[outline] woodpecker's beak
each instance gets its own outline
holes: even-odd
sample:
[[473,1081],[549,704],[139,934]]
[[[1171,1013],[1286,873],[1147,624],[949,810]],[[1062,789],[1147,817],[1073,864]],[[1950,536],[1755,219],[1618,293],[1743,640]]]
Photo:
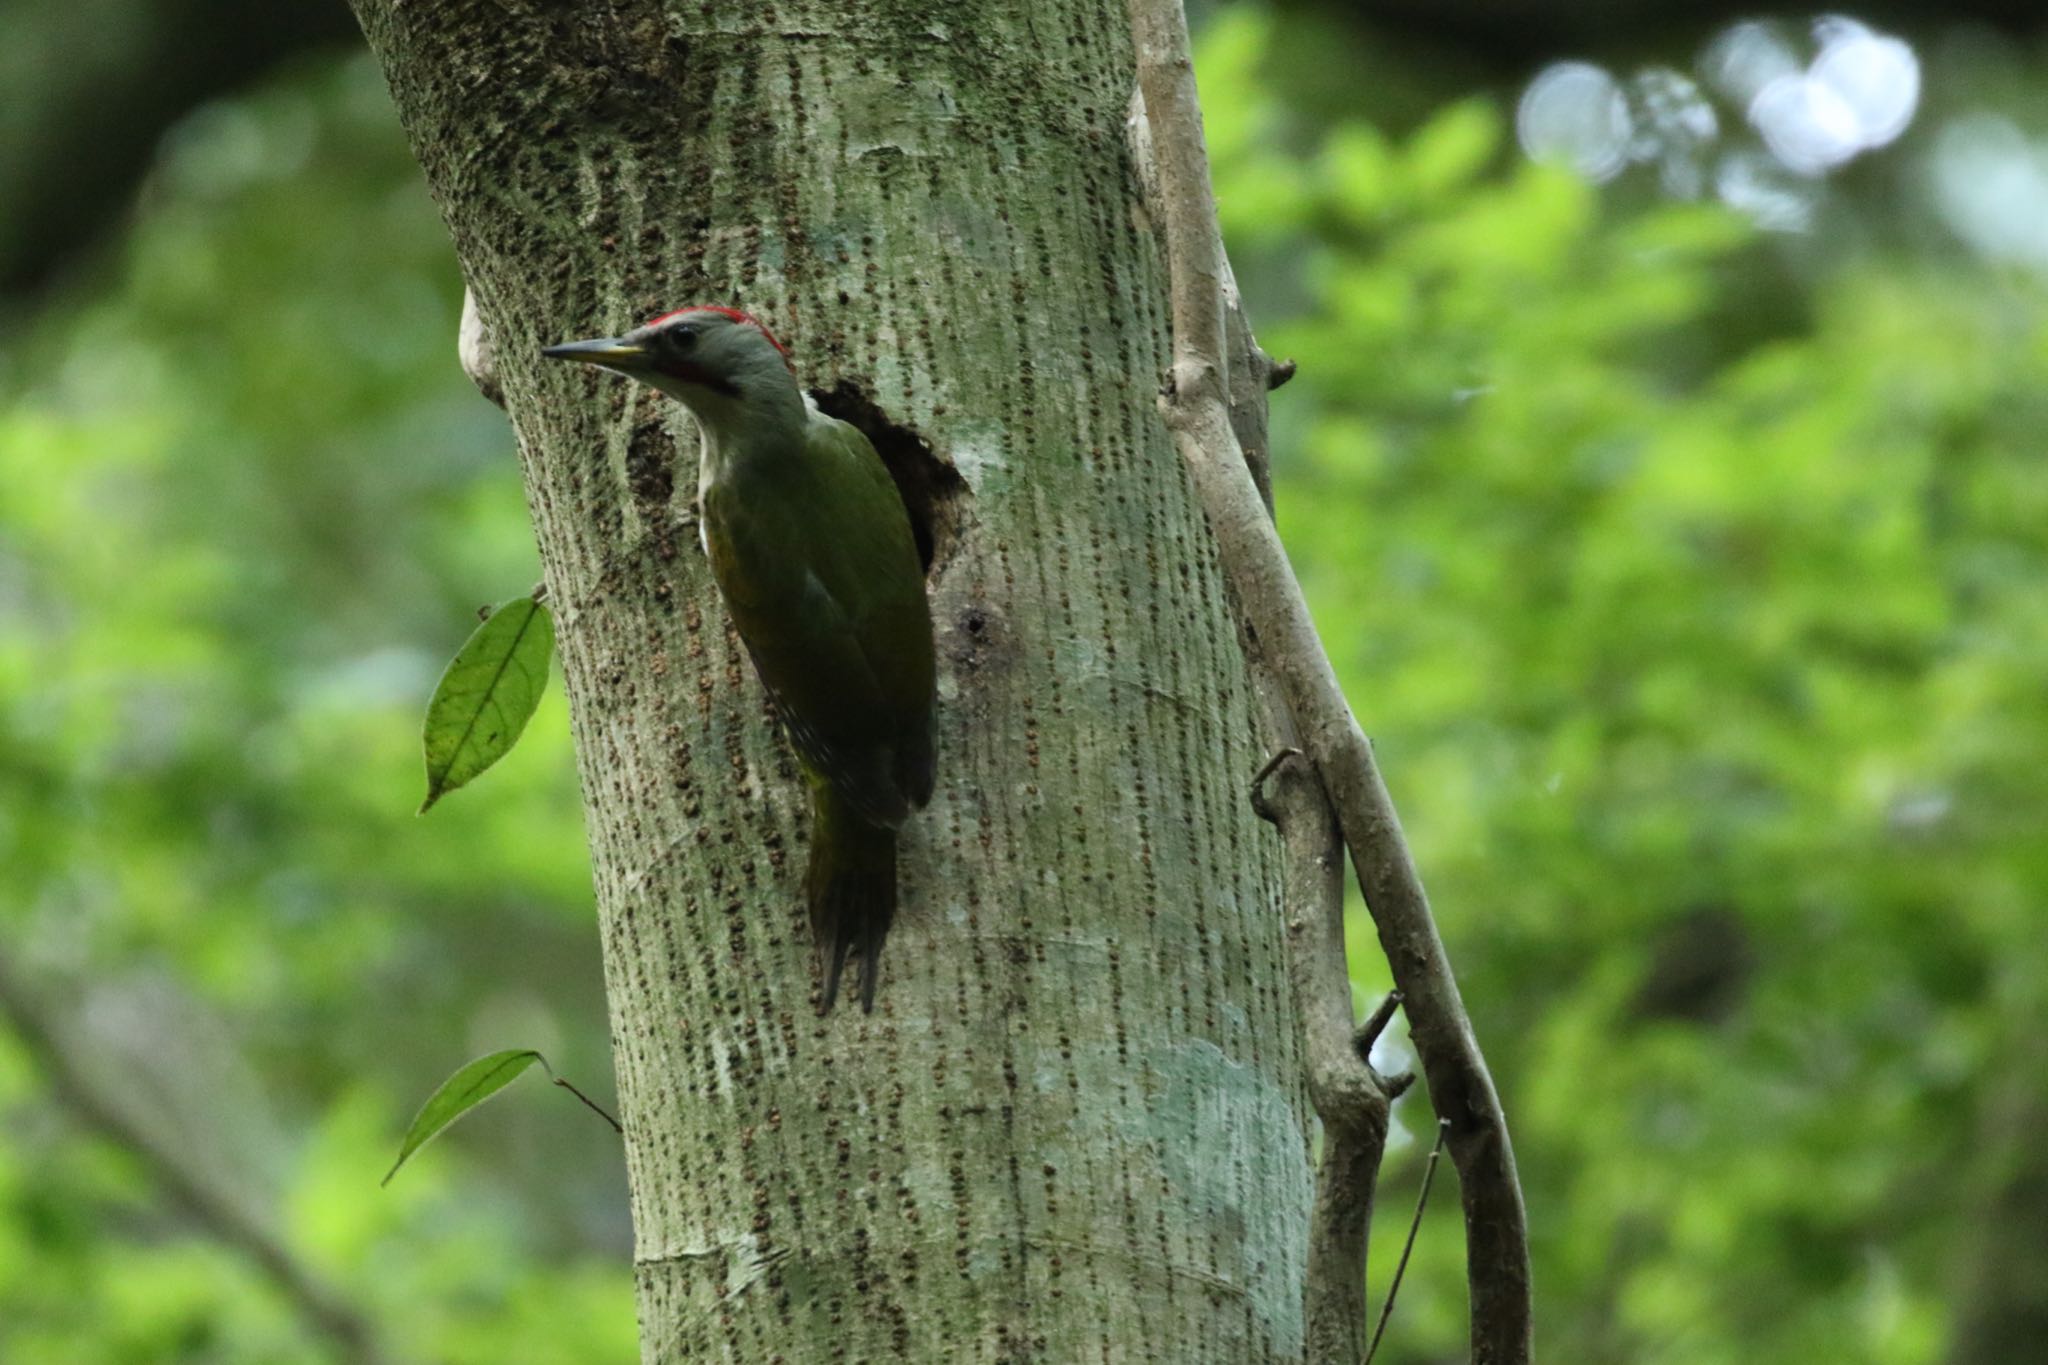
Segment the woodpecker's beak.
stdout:
[[598,338],[559,344],[542,348],[542,354],[547,357],[593,364],[630,373],[648,368],[648,351],[644,346],[619,338]]

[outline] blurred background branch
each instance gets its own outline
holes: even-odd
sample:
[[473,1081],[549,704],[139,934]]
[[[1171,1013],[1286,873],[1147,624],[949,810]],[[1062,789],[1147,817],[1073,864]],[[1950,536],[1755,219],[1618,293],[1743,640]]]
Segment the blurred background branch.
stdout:
[[239,1172],[241,1185],[232,1188],[194,1161],[186,1148],[153,1125],[117,1083],[111,1084],[103,1061],[97,1065],[83,1051],[89,1046],[69,1021],[36,994],[0,944],[0,1015],[44,1072],[52,1090],[79,1123],[113,1142],[140,1163],[150,1178],[201,1231],[255,1265],[315,1335],[331,1342],[345,1361],[379,1365],[395,1360],[379,1346],[379,1332],[368,1318],[300,1260],[268,1222],[251,1210],[249,1172]]

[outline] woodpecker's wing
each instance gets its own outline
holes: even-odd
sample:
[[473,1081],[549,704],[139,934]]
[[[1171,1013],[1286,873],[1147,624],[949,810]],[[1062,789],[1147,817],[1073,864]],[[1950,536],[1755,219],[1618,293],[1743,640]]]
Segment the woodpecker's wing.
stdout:
[[894,826],[929,798],[933,778],[932,737],[935,671],[932,632],[921,567],[902,499],[866,438],[845,423],[814,415],[799,458],[746,462],[704,492],[705,541],[721,594],[803,761],[873,823]]

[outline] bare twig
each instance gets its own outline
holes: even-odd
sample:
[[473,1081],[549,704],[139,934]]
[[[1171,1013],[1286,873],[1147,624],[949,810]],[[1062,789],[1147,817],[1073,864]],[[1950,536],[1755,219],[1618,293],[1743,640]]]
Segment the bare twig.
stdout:
[[136,1157],[158,1186],[211,1237],[254,1262],[312,1331],[332,1343],[346,1360],[368,1365],[386,1360],[371,1322],[302,1263],[270,1228],[262,1224],[110,1091],[83,1059],[71,1029],[20,980],[4,955],[0,955],[0,1014],[43,1070],[55,1095],[77,1119]]
[[1369,1365],[1376,1354],[1383,1336],[1416,1241],[1445,1139],[1448,1121],[1440,1119],[1435,1140],[1426,1163],[1415,1209],[1403,1248],[1389,1285],[1388,1293],[1364,1359],[1364,1365]]
[[1403,1000],[1401,993],[1396,990],[1388,993],[1372,1013],[1356,1030],[1353,1041],[1355,1050],[1361,1059],[1369,1062],[1370,1050],[1384,1032]]
[[552,1076],[553,1084],[566,1090],[609,1124],[616,1134],[623,1136],[623,1129],[620,1123],[614,1116],[565,1078],[560,1076]]
[[1282,817],[1272,804],[1266,790],[1267,781],[1289,760],[1303,758],[1301,751],[1289,745],[1277,749],[1254,776],[1250,785],[1249,800],[1256,814],[1262,819],[1277,825],[1281,823]]
[[1369,1308],[1366,1296],[1367,1255],[1376,1181],[1384,1150],[1391,1103],[1383,1085],[1356,1045],[1343,937],[1343,857],[1336,822],[1315,773],[1300,761],[1276,768],[1269,800],[1283,839],[1282,888],[1290,978],[1303,1026],[1303,1049],[1310,1098],[1324,1131],[1312,1208],[1304,1293],[1307,1361],[1349,1362],[1361,1359]]
[[[1278,377],[1283,369],[1290,378],[1294,368],[1292,360],[1279,367],[1257,343],[1253,335],[1228,258],[1222,261],[1223,304],[1225,312],[1225,384],[1230,420],[1243,461],[1269,517],[1274,509],[1268,438],[1268,393],[1286,380]],[[1285,714],[1284,703],[1275,694],[1275,712]]]
[[1221,560],[1293,722],[1295,742],[1311,760],[1331,803],[1410,1020],[1410,1033],[1460,1174],[1466,1226],[1473,1359],[1481,1365],[1527,1361],[1533,1351],[1526,1219],[1504,1116],[1371,747],[1343,696],[1230,419],[1232,394],[1225,362],[1227,269],[1214,210],[1185,24],[1179,0],[1129,0],[1139,76],[1157,179],[1156,204],[1171,270],[1174,363],[1161,407],[1205,508]]

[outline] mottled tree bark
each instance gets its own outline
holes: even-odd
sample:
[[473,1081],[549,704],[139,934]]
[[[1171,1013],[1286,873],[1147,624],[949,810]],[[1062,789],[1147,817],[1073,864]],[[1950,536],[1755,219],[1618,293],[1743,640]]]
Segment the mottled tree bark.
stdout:
[[[1133,69],[1120,0],[669,0],[572,7],[529,0],[356,0],[491,336],[559,625],[593,851],[633,1199],[644,1356],[650,1360],[1299,1360],[1311,1174],[1296,1015],[1285,967],[1276,842],[1245,800],[1265,745],[1206,524],[1153,403],[1168,352],[1165,276],[1121,130]],[[670,306],[737,302],[783,334],[808,385],[870,400],[936,454],[932,598],[941,662],[939,794],[904,839],[905,910],[885,958],[879,1009],[820,1018],[800,894],[804,831],[799,779],[710,585],[693,530],[696,442],[684,412],[648,392],[538,361],[540,343],[623,328]]]

